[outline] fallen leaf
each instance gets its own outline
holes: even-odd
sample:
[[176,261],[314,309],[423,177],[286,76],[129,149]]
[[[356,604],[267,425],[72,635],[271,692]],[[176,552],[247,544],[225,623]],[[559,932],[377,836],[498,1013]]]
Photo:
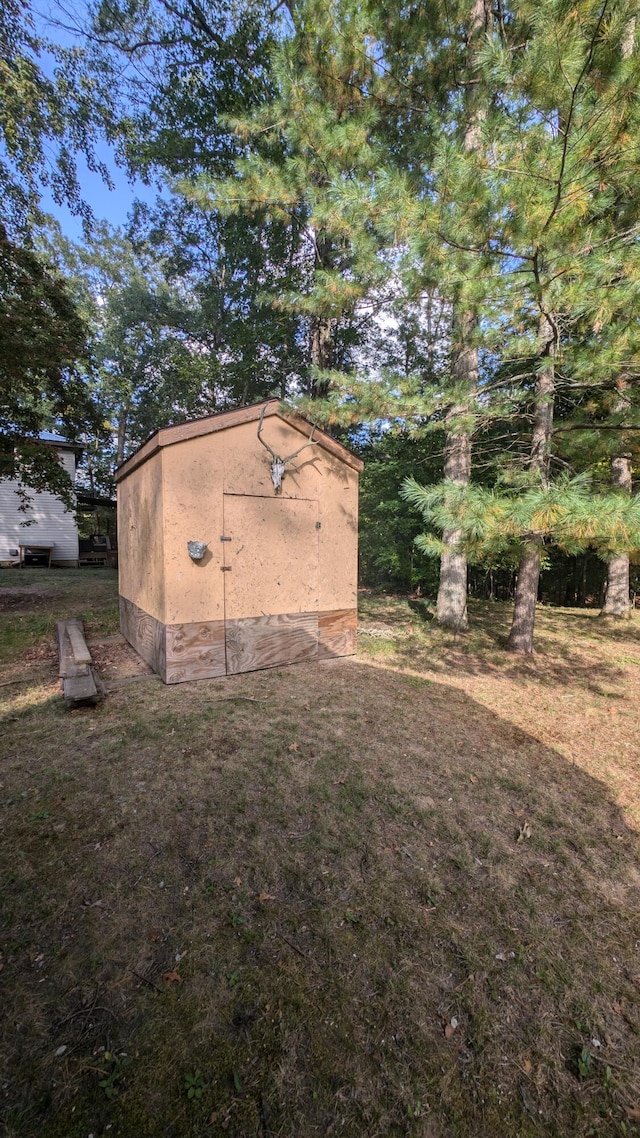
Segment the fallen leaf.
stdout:
[[345,780],[344,778],[341,778],[333,780],[332,784],[336,786],[341,786],[345,785]]
[[625,1107],[625,1112],[628,1120],[640,1122],[640,1106],[636,1104],[636,1105],[629,1107]]
[[238,887],[242,885],[242,878],[238,876],[233,879],[233,884]]
[[446,1040],[451,1040],[458,1026],[458,1022],[456,1017],[452,1017],[449,1023],[445,1027],[445,1032],[444,1032]]
[[613,1003],[612,1008],[615,1013],[620,1016],[623,1014],[623,1009],[620,1003]]
[[472,774],[472,775],[469,776],[469,781],[472,783],[477,783],[478,780],[476,776]]
[[299,751],[299,747],[298,743],[295,742],[289,745],[289,751],[293,752],[297,752]]
[[532,1063],[530,1059],[524,1059],[522,1066],[522,1070],[527,1074],[531,1074],[533,1067]]
[[269,901],[275,901],[276,897],[275,896],[265,892],[261,892],[258,896],[257,900],[261,903]]
[[182,983],[183,979],[180,975],[177,970],[171,970],[173,971],[168,971],[162,974],[162,979],[166,982],[168,986],[173,982]]
[[518,833],[517,842],[521,842],[525,839],[531,838],[532,832],[531,827],[529,823],[525,820],[520,827]]

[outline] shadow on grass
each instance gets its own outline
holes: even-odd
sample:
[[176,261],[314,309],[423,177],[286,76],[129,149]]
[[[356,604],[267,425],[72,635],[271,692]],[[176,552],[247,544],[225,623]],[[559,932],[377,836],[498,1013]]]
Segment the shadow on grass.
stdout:
[[[536,651],[532,657],[515,656],[506,649],[512,606],[501,602],[484,603],[470,602],[470,629],[458,635],[423,621],[402,637],[395,638],[386,645],[362,645],[366,654],[375,656],[378,646],[388,662],[398,666],[448,675],[458,673],[479,676],[494,673],[515,680],[534,678],[541,685],[573,687],[599,695],[610,696],[610,685],[621,682],[625,674],[618,661],[640,664],[640,630],[637,621],[613,622],[600,620],[594,611],[538,609],[536,625]],[[405,625],[414,607],[411,599],[364,598],[362,629],[366,634],[368,620],[391,627]],[[630,657],[605,658],[601,652],[594,659],[593,648],[594,639],[603,649],[622,650],[631,653]],[[379,641],[385,640],[383,627]]]
[[634,1101],[633,1071],[640,1058],[637,843],[605,786],[456,689],[348,660],[164,688],[145,685],[114,693],[98,711],[69,715],[50,705],[34,710],[28,729],[9,722],[2,742],[4,801],[0,864],[5,893],[4,1024],[0,1041],[6,1132],[11,1137],[79,1138],[90,1132],[141,1136],[250,1135],[451,1138],[635,1133],[624,1112]]

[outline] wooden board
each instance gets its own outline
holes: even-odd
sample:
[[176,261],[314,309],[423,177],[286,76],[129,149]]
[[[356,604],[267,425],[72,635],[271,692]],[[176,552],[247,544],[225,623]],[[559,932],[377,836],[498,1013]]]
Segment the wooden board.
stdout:
[[165,626],[132,602],[121,596],[119,600],[120,612],[120,628],[125,638],[151,668],[164,679],[166,669]]
[[[78,619],[59,622],[57,626],[59,653],[59,675],[62,680],[64,698],[70,703],[90,701],[96,702],[101,694],[90,666],[91,657],[86,647],[82,621]],[[85,658],[77,660],[74,651],[74,642],[80,656]]]
[[318,659],[325,659],[351,655],[355,654],[357,645],[357,610],[338,610],[320,613],[318,619]]
[[224,582],[225,591],[224,608],[225,621],[238,621],[246,618],[316,612],[318,607],[318,502],[309,500],[224,494],[224,533],[231,540],[224,544],[225,567]]
[[83,702],[87,700],[96,701],[99,695],[97,686],[91,669],[87,665],[87,674],[83,676],[70,677],[63,680],[63,691],[64,697],[69,703],[78,702]]
[[294,613],[227,621],[225,630],[227,674],[233,674],[317,659],[318,613]]
[[[231,428],[240,424],[259,420],[264,406],[264,418],[278,416],[288,422],[304,435],[308,435],[311,425],[305,418],[291,413],[282,413],[280,401],[274,398],[263,403],[255,404],[169,427],[162,428],[154,434],[115,471],[115,480],[119,482],[154,454],[161,448],[204,435]],[[320,429],[316,429],[315,436],[320,446],[333,454],[355,470],[361,472],[364,466],[363,462],[335,439]]]
[[226,671],[225,654],[225,633],[223,621],[185,623],[166,626],[166,666],[164,679],[166,683],[175,683],[187,680],[211,678],[224,675]]
[[67,630],[75,663],[78,664],[91,664],[91,655],[87,647],[83,632],[78,622],[70,621],[67,624]]

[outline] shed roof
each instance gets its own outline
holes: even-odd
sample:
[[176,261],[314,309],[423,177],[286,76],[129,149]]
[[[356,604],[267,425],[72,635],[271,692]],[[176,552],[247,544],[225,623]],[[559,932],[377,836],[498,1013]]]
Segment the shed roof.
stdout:
[[[306,435],[313,425],[303,416],[281,410],[281,400],[272,399],[236,409],[217,413],[177,425],[160,428],[123,463],[115,471],[116,482],[120,482],[157,452],[164,447],[246,423],[259,420],[264,408],[264,418],[276,415]],[[314,442],[357,471],[362,471],[365,463],[326,432],[316,428],[314,434]]]

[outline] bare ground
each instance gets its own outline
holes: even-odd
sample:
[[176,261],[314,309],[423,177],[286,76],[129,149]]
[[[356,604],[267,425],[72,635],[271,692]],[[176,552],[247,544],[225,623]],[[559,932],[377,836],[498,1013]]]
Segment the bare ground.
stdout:
[[[556,610],[540,613],[540,653],[524,664],[502,653],[508,611],[500,605],[477,610],[474,633],[458,639],[434,630],[423,602],[363,596],[359,657],[165,688],[116,636],[113,576],[66,576],[43,611],[5,619],[0,685],[0,861],[4,939],[1,962],[0,1113],[9,1138],[101,1135],[390,1136],[484,1138],[637,1134],[640,1115],[640,943],[638,833],[640,639],[638,623],[606,628],[590,614]],[[67,712],[59,694],[52,637],[55,609],[82,613],[109,696],[98,708]]]

